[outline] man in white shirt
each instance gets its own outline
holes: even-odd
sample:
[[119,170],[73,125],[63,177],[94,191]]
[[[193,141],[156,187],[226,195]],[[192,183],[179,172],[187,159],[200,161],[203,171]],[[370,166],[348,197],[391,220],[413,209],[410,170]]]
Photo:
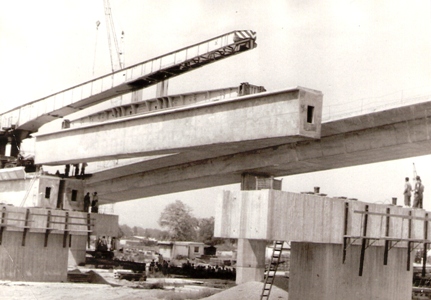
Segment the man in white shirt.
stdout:
[[411,195],[412,187],[409,181],[409,179],[407,176],[405,179],[404,196],[404,204],[406,207],[410,207],[411,205]]

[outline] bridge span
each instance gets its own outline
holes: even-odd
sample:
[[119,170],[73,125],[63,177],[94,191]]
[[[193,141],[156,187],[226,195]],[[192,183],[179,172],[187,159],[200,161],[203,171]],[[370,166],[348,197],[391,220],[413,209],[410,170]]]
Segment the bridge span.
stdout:
[[[359,114],[328,121],[322,123],[320,138],[291,141],[272,140],[270,145],[248,143],[246,147],[232,147],[209,144],[180,149],[172,149],[172,153],[147,158],[142,161],[96,172],[86,183],[88,188],[99,191],[102,202],[109,203],[189,190],[241,182],[241,174],[248,173],[270,176],[284,176],[404,158],[430,154],[430,116],[431,102],[427,101],[421,103],[408,105],[366,114]],[[80,162],[83,157],[74,158],[76,154],[68,150],[70,162]],[[275,127],[268,123],[267,132],[275,131]],[[262,114],[255,110],[255,118],[259,118]],[[156,135],[163,135],[164,131],[160,128]],[[205,134],[210,134],[209,129],[203,128]],[[222,116],[217,122],[224,122]],[[193,124],[193,120],[186,124]],[[57,135],[66,135],[61,132]],[[249,123],[243,122],[241,126]]]

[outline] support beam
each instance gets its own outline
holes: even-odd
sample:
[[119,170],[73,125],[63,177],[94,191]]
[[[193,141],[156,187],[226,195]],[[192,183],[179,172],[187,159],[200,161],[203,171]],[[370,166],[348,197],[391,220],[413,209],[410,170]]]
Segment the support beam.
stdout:
[[[163,166],[165,161],[173,164],[168,160],[177,161],[176,165],[158,168],[150,160],[127,167],[135,173],[128,175],[123,172],[120,178],[111,178],[100,182],[96,173],[88,183],[88,188],[98,190],[101,200],[109,202],[115,202],[214,186],[241,183],[241,175],[245,172],[259,174],[271,174],[275,176],[285,176],[357,165],[430,154],[431,140],[428,134],[428,127],[431,122],[431,116],[413,121],[404,121],[391,125],[387,125],[363,130],[359,132],[349,132],[326,136],[322,136],[320,140],[306,141],[207,159],[192,162],[180,163],[184,159],[191,158],[181,155],[157,159],[157,163]],[[337,129],[333,123],[331,131],[339,132],[344,126],[345,130],[350,130],[348,123],[344,122]],[[380,114],[371,122],[376,123],[379,117],[386,118]],[[321,132],[328,131],[323,123]],[[116,175],[116,170],[112,169],[112,175]]]
[[[363,216],[363,220],[364,219],[362,228],[363,228],[362,236],[363,236],[361,243],[361,251],[359,269],[359,276],[362,276],[363,272],[364,261],[365,257],[365,251],[367,247],[368,239],[366,238],[367,234],[368,219],[368,215],[366,212]],[[368,212],[368,205],[365,206],[365,211]]]

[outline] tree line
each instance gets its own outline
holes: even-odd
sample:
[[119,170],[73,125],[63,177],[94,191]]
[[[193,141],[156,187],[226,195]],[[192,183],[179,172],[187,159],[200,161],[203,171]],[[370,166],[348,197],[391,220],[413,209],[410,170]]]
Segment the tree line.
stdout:
[[176,200],[175,202],[167,205],[161,213],[158,222],[163,229],[143,228],[138,226],[130,227],[127,225],[120,225],[121,236],[144,236],[148,238],[153,238],[159,240],[186,241],[196,241],[211,245],[222,244],[226,240],[218,238],[214,238],[214,217],[206,218],[197,218],[193,216],[191,208],[180,200]]

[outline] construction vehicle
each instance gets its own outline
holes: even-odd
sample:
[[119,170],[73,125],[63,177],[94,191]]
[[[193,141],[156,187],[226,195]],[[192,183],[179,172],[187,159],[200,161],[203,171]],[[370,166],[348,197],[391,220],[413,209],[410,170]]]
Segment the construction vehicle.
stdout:
[[[105,237],[104,235],[103,237],[99,238],[95,241],[95,250],[87,250],[86,253],[97,259],[107,259],[112,260],[114,257],[114,246],[108,246],[108,242]],[[110,245],[113,245],[112,241]]]

